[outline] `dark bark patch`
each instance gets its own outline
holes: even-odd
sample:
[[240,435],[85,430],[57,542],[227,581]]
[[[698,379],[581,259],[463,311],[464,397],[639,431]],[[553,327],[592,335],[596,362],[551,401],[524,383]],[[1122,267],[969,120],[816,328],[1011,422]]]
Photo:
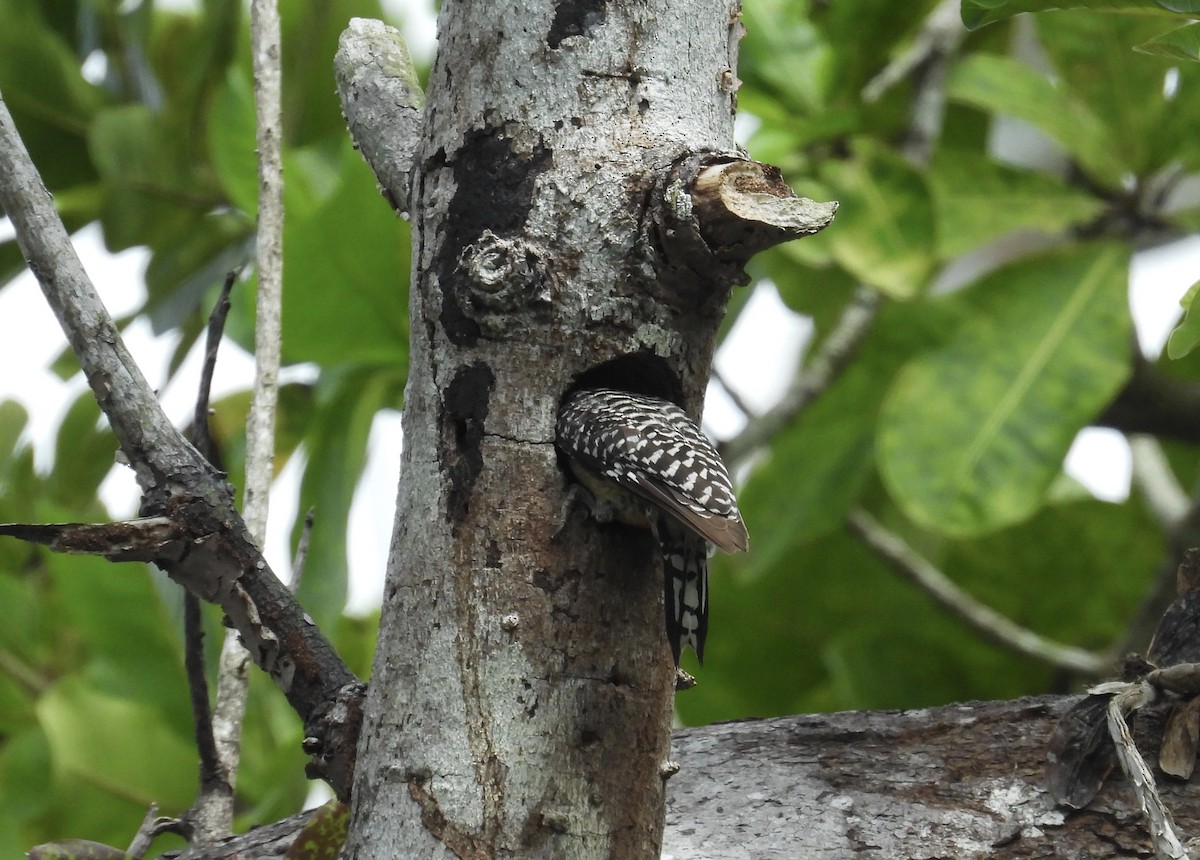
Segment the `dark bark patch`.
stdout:
[[485,550],[485,566],[490,569],[499,570],[503,568],[503,555],[497,542],[493,538],[487,542]]
[[511,142],[501,129],[489,127],[468,133],[461,148],[454,156],[453,167],[456,191],[448,209],[445,235],[436,265],[442,294],[441,323],[450,341],[459,346],[471,346],[479,339],[481,330],[477,322],[469,317],[459,297],[464,291],[456,289],[456,280],[461,277],[458,262],[463,251],[488,231],[502,238],[521,234],[531,208],[536,179],[549,166],[552,152],[540,146],[528,155],[513,153]]
[[470,495],[483,466],[483,458],[481,446],[491,393],[495,378],[490,368],[480,362],[460,368],[446,390],[444,398],[442,446],[442,467],[449,479],[448,498],[448,514],[452,523],[460,523],[468,511]]
[[566,38],[579,35],[590,36],[590,31],[603,24],[606,18],[608,0],[566,0],[557,4],[554,18],[547,37],[547,44],[552,49],[557,49]]
[[[533,573],[532,580],[534,586],[548,594],[553,594],[559,590],[563,584],[562,580],[551,575],[549,571],[543,569],[539,569]],[[577,570],[573,569],[566,572],[567,576],[579,577],[582,574]]]

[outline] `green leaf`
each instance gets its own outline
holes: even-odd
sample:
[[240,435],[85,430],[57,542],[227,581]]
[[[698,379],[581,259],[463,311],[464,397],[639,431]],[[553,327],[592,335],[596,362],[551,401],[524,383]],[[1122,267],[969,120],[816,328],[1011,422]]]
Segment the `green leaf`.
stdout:
[[[1040,515],[1012,528],[949,543],[939,565],[969,587],[973,595],[1022,626],[1065,643],[1103,651],[1124,634],[1140,602],[1149,575],[1159,563],[1162,531],[1138,502],[1117,505],[1089,498],[1049,505]],[[1029,584],[1053,580],[1054,588],[1031,588]]]
[[1111,156],[1140,178],[1167,168],[1178,169],[1182,151],[1195,146],[1195,129],[1200,120],[1200,68],[1190,63],[1172,71],[1176,85],[1168,94],[1164,84],[1174,62],[1134,52],[1133,46],[1161,34],[1163,22],[1154,17],[1080,14],[1044,16],[1037,21],[1038,38],[1056,73],[1059,88],[1074,101],[1085,104],[1107,130],[1105,141],[1113,146]]
[[879,408],[895,374],[910,358],[944,342],[954,326],[953,308],[940,301],[925,299],[916,302],[884,305],[877,316],[872,333],[844,373],[789,426],[776,435],[739,495],[739,505],[752,532],[753,550],[740,567],[745,578],[759,577],[789,555],[804,553],[804,544],[841,526],[850,507],[860,503],[864,487],[873,474],[875,437]]
[[1200,310],[1197,306],[1196,296],[1200,294],[1200,280],[1190,287],[1179,303],[1186,309],[1184,317],[1172,332],[1167,342],[1167,354],[1172,359],[1180,359],[1193,351],[1200,342]]
[[[686,725],[738,718],[750,713],[761,716],[834,710],[868,706],[888,708],[980,698],[1003,698],[1044,688],[1049,672],[986,643],[931,602],[928,596],[890,571],[860,543],[840,529],[803,545],[751,581],[742,575],[749,558],[718,555],[712,559],[710,625],[702,683],[675,701]],[[900,641],[929,654],[928,662],[886,658]],[[873,653],[896,674],[885,684],[879,684],[869,656]],[[930,665],[953,669],[943,676],[929,670]],[[787,653],[787,661],[771,657]]]
[[17,449],[18,441],[28,422],[28,413],[20,403],[12,400],[0,401],[0,460],[7,461]]
[[1200,11],[1200,4],[1191,0],[963,0],[961,13],[963,22],[968,29],[975,29],[1023,12],[1040,12],[1073,9],[1091,9],[1103,11],[1142,13],[1172,11],[1180,14],[1193,15]]
[[923,290],[935,264],[934,243],[934,216],[929,191],[922,176],[901,158],[863,139],[857,142],[851,160],[827,162],[823,175],[840,204],[837,220],[825,235],[839,264],[866,283],[896,299],[911,299]]
[[[196,217],[189,231],[163,246],[154,254],[146,270],[145,280],[149,296],[145,308],[155,332],[159,333],[188,324],[200,310],[207,321],[208,308],[203,307],[203,299],[213,293],[212,288],[222,283],[227,273],[250,263],[254,257],[254,226],[242,213],[225,209]],[[234,291],[245,291],[245,286],[239,282]]]
[[384,17],[379,0],[324,0],[320,3],[285,3],[280,6],[282,56],[283,110],[291,140],[303,145],[335,133],[345,137],[345,128],[336,91],[331,84],[331,63],[338,46],[338,38],[346,22],[356,17],[377,19]]
[[1003,166],[977,152],[942,149],[934,156],[929,175],[936,203],[939,257],[949,258],[966,253],[1015,230],[1031,228],[1055,235],[1094,218],[1104,209],[1104,202],[1045,174]]
[[78,397],[64,418],[57,435],[55,450],[55,468],[47,480],[48,488],[57,501],[81,511],[91,508],[97,516],[102,516],[102,506],[97,503],[96,494],[101,482],[112,468],[117,450],[117,441],[108,425],[100,426],[100,412],[92,392],[89,388]]
[[84,137],[89,123],[105,102],[105,94],[82,79],[78,57],[59,35],[45,26],[38,13],[9,5],[1,11],[5,25],[0,28],[0,91],[47,187],[54,191],[95,181],[95,171],[88,158]]
[[385,366],[360,366],[342,374],[327,374],[319,384],[317,413],[304,444],[309,457],[302,482],[300,500],[292,544],[298,539],[304,511],[313,508],[316,514],[305,568],[313,574],[303,576],[297,596],[323,629],[329,627],[345,606],[348,561],[346,533],[349,510],[366,458],[366,447],[375,413],[383,408],[400,406],[404,379],[403,367]]
[[29,669],[18,664],[14,655],[0,649],[0,661],[4,674],[0,674],[0,731],[6,736],[11,735],[15,729],[28,725],[33,720],[33,701],[31,691],[24,688],[11,677],[15,669],[27,674],[31,674]]
[[348,363],[391,363],[407,367],[409,252],[409,232],[378,194],[374,175],[347,143],[340,153],[339,183],[332,196],[307,212],[296,212],[297,207],[290,207],[285,229],[284,246],[283,353],[287,363],[313,361],[327,366]]
[[762,0],[745,7],[743,21],[747,34],[738,57],[738,73],[753,84],[747,88],[754,98],[777,96],[785,115],[797,113],[812,115],[818,113],[825,101],[831,82],[835,53],[825,41],[804,8],[787,0]]
[[22,787],[19,792],[6,791],[4,812],[15,816],[21,820],[32,820],[46,815],[60,799],[55,796],[54,777],[52,773],[52,757],[45,733],[34,723],[6,736],[4,745],[0,749],[0,785]]
[[753,551],[747,573],[752,576],[772,566],[799,544],[839,527],[873,471],[872,457],[876,416],[887,378],[873,372],[876,368],[864,364],[851,367],[837,383],[814,402],[795,424],[784,429],[772,442],[762,461],[757,464],[738,499],[745,521],[753,526]]
[[256,139],[256,122],[252,86],[239,69],[229,68],[223,83],[214,95],[213,114],[221,119],[208,125],[208,145],[214,169],[225,192],[236,206],[252,217],[257,213],[259,190]]
[[29,831],[23,832],[18,817],[10,808],[2,808],[0,812],[0,856],[13,857],[21,857],[29,842]]
[[822,649],[821,656],[840,702],[853,709],[910,708],[919,707],[933,701],[955,701],[962,690],[962,678],[979,669],[979,643],[972,643],[973,647],[946,648],[944,631],[933,632],[915,624],[903,624],[894,629],[880,625],[872,627],[857,625],[832,636]]
[[106,193],[102,216],[106,243],[111,251],[141,244],[156,246],[189,234],[196,220],[220,202],[217,196],[198,186],[192,175],[183,142],[164,116],[137,105],[103,111],[90,128],[89,145],[92,158],[105,181]]
[[[71,630],[76,641],[87,645],[89,661],[87,667],[88,679],[100,693],[122,697],[158,711],[160,720],[182,733],[192,729],[176,623],[168,613],[151,577],[157,575],[147,566],[129,565],[115,566],[101,559],[47,554],[43,562],[54,584],[50,609],[55,619]],[[178,594],[173,585],[170,594]]]
[[0,289],[12,279],[25,270],[26,262],[14,237],[5,241],[0,242]]
[[883,406],[877,456],[887,489],[908,516],[935,531],[952,534],[975,534],[1024,520],[1039,507],[1075,435],[1113,396],[1129,375],[1129,316],[1126,298],[1128,249],[1110,245],[1087,245],[1022,261],[978,281],[964,298],[973,312],[943,348],[916,358],[902,370]]
[[105,695],[89,687],[80,678],[65,678],[38,702],[37,712],[51,748],[55,768],[68,777],[102,788],[120,797],[131,799],[144,805],[155,802],[167,807],[186,808],[195,790],[196,757],[190,743],[166,727],[156,711],[122,698]]
[[1161,56],[1174,60],[1200,61],[1200,24],[1186,24],[1134,47],[1139,52]]
[[844,104],[862,105],[861,94],[863,88],[886,64],[888,58],[902,54],[911,35],[919,30],[936,0],[908,0],[900,4],[892,0],[858,0],[853,3],[804,4],[786,3],[815,22],[822,33],[826,44],[835,46],[830,58],[829,85],[838,101]]
[[954,69],[948,80],[947,97],[981,109],[1010,116],[1030,123],[1055,140],[1088,170],[1107,183],[1118,186],[1131,169],[1117,158],[1120,150],[1110,132],[1090,108],[1048,78],[1028,66],[1010,58],[977,54],[967,58]]

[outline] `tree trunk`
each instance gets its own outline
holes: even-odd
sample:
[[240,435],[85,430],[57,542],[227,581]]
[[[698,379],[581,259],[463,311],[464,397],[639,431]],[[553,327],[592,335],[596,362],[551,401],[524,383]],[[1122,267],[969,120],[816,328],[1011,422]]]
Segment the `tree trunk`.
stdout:
[[553,446],[555,416],[564,393],[582,381],[666,396],[698,414],[732,270],[700,271],[666,224],[685,211],[668,206],[671,191],[702,167],[702,154],[731,151],[737,0],[490,3],[444,2],[439,21],[440,47],[428,87],[423,137],[413,176],[414,249],[410,374],[404,407],[404,448],[394,541],[355,784],[349,858],[658,857],[661,845],[674,671],[663,631],[662,572],[649,535],[620,525],[598,526],[574,510],[557,538],[567,485]]

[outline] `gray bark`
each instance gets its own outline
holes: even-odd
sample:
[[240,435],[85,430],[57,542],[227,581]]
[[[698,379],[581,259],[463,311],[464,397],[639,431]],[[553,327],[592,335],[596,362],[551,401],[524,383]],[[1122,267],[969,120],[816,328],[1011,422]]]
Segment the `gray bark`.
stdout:
[[700,154],[732,149],[732,59],[738,31],[735,0],[608,2],[526,3],[446,2],[439,17],[440,47],[428,89],[422,141],[413,176],[414,260],[410,377],[404,405],[405,440],[395,533],[379,640],[356,775],[349,857],[654,857],[659,855],[674,673],[663,633],[660,569],[650,537],[622,526],[599,527],[575,513],[555,539],[566,488],[553,445],[554,420],[561,397],[583,372],[599,369],[604,381],[666,395],[698,413],[729,284],[695,275],[684,256],[667,254],[653,238],[671,170]]
[[[861,860],[867,858],[990,860],[1049,857],[1076,860],[1153,856],[1149,833],[1128,782],[1116,771],[1088,807],[1078,811],[1056,806],[1043,786],[1047,743],[1060,717],[1078,698],[1045,696],[1006,702],[971,703],[905,712],[852,712],[733,723],[679,732],[673,745],[682,770],[670,783],[664,857],[676,860]],[[1160,792],[1183,837],[1200,834],[1200,792],[1194,784],[1169,778],[1154,768]],[[1142,754],[1152,763],[1156,758],[1167,708],[1159,707],[1139,716],[1135,736]]]

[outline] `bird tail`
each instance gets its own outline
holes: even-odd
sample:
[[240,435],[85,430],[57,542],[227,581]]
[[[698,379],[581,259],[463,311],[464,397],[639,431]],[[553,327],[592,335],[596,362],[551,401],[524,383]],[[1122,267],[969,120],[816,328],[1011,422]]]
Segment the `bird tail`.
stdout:
[[666,631],[676,666],[678,666],[683,647],[690,646],[702,664],[708,622],[707,544],[667,517],[663,517],[658,529],[664,564],[664,602]]

